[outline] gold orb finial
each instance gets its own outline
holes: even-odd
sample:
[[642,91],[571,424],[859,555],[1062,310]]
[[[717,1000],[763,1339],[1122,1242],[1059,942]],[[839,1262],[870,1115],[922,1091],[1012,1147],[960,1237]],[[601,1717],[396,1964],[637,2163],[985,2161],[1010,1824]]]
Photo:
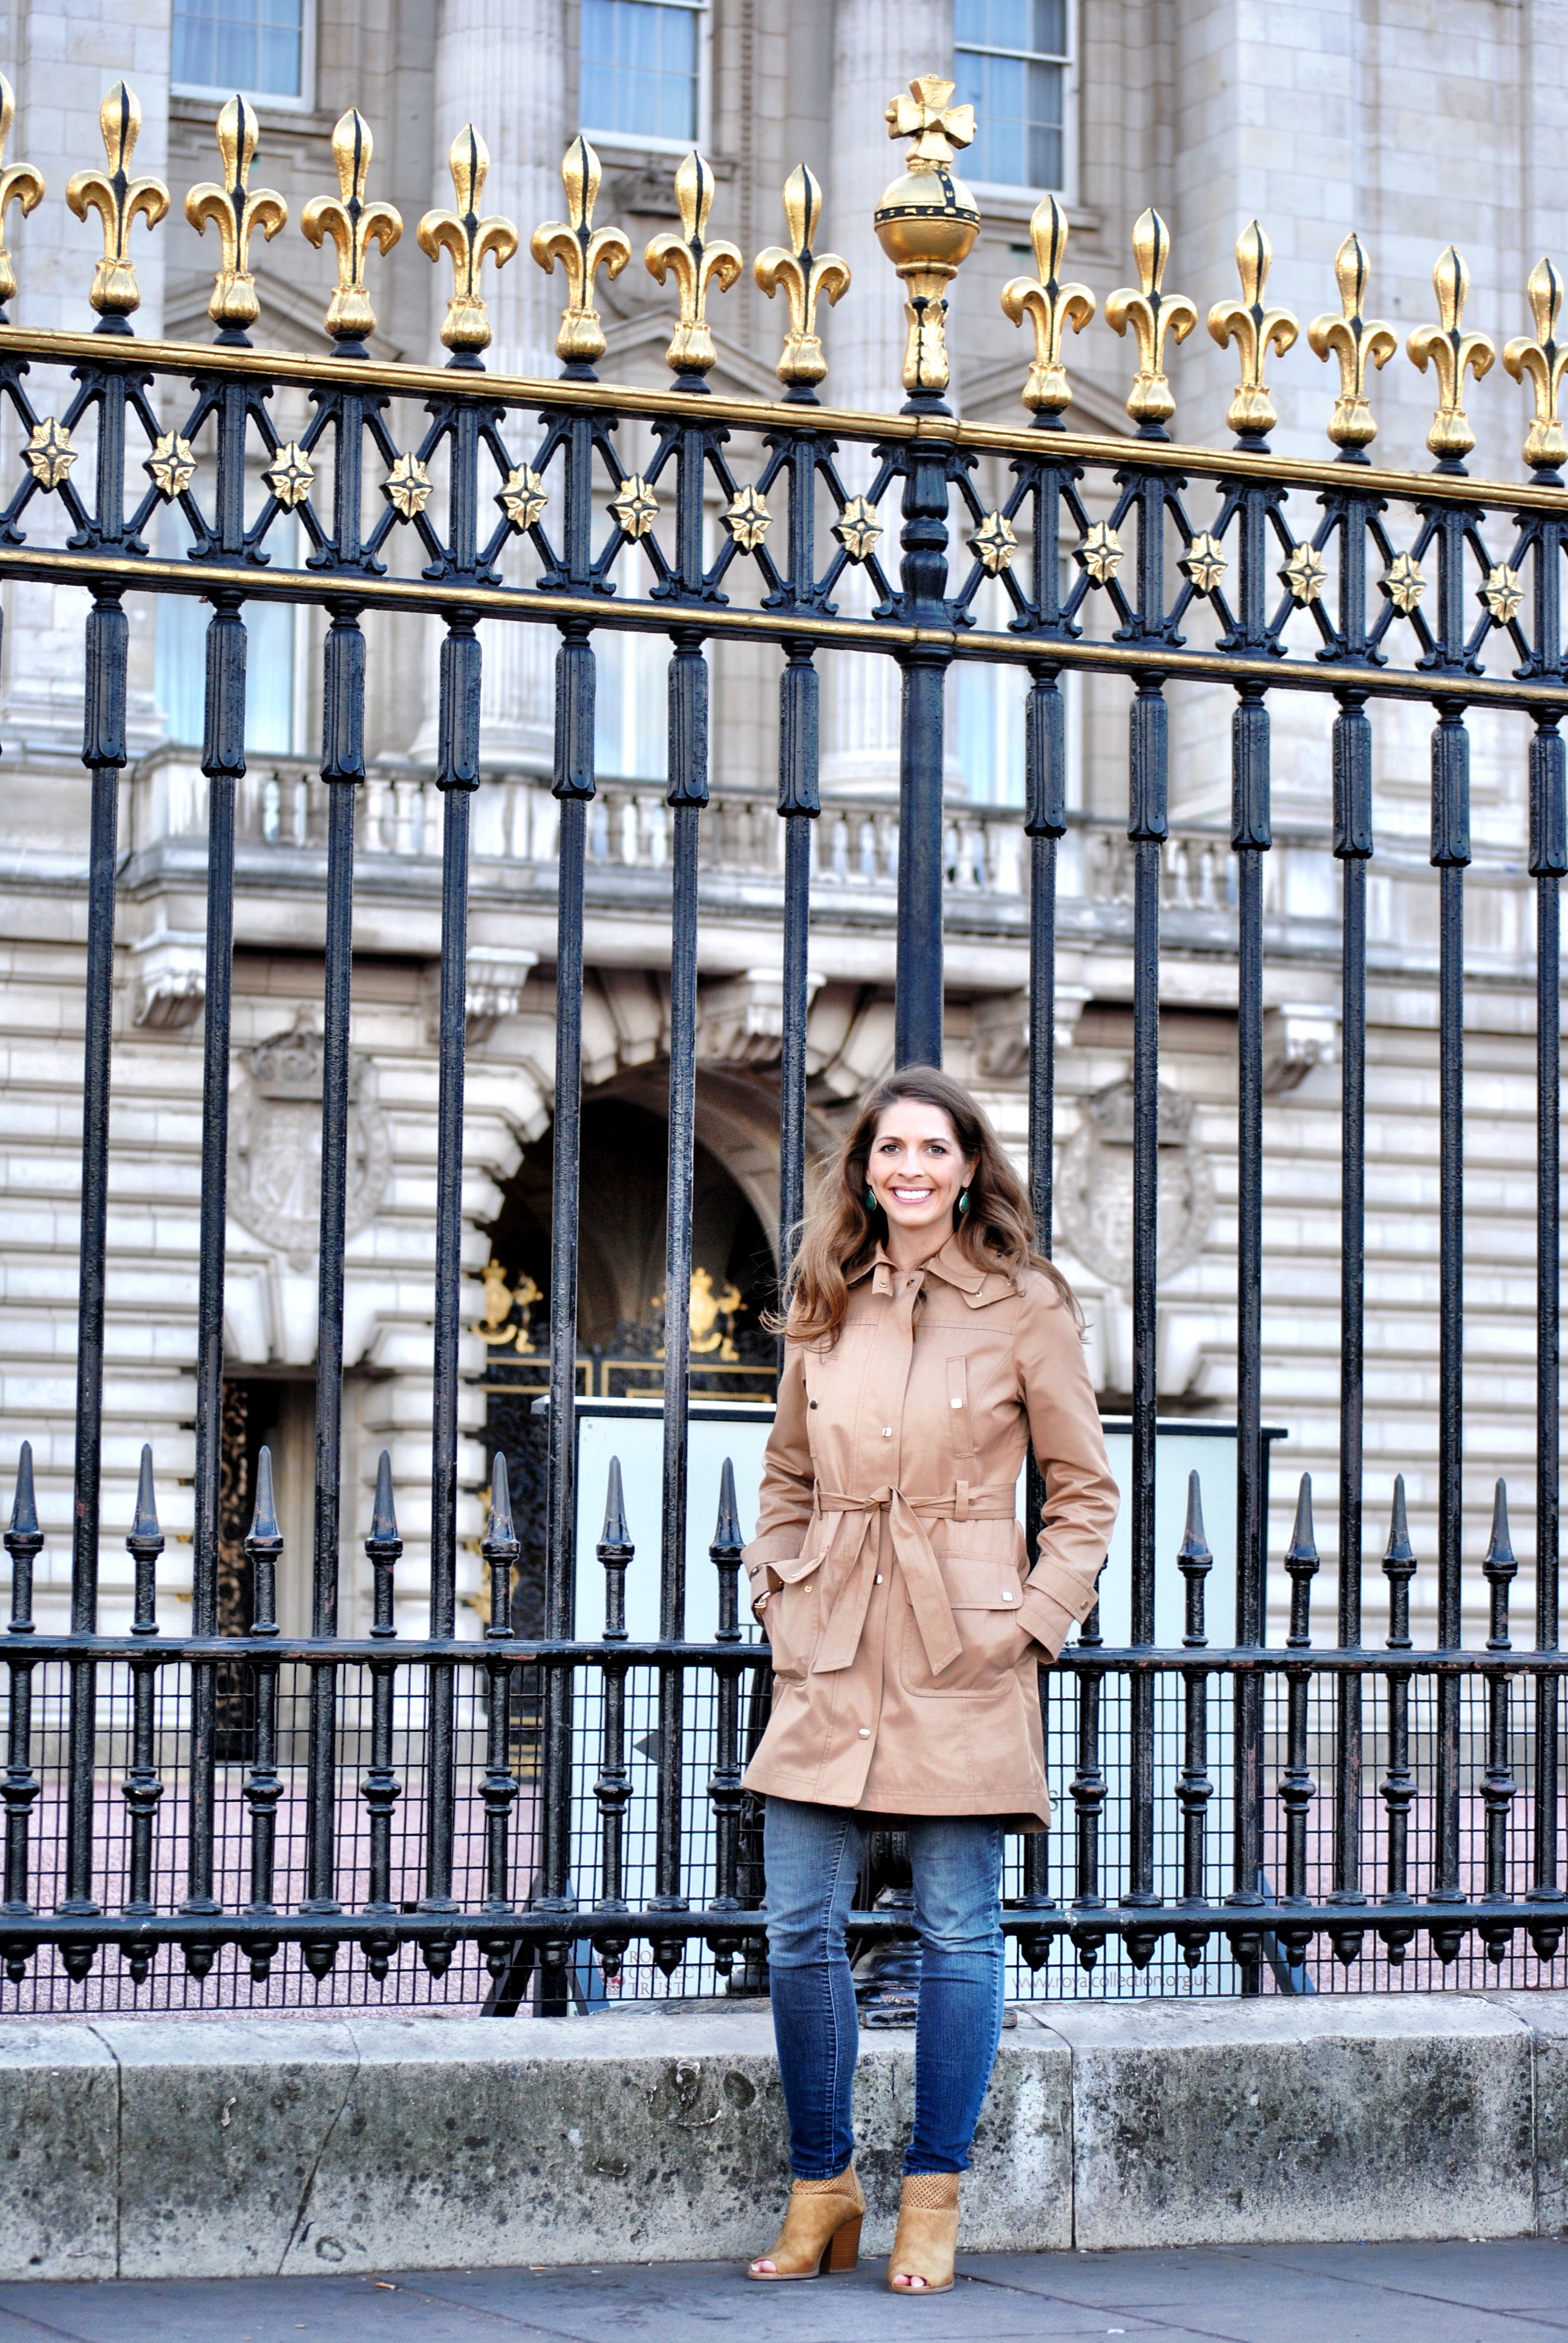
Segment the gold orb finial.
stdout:
[[909,334],[902,372],[903,387],[912,398],[939,399],[950,383],[946,288],[975,243],[981,216],[971,194],[951,172],[955,148],[970,145],[976,130],[972,106],[951,106],[954,83],[929,75],[911,81],[909,96],[895,96],[885,111],[890,137],[910,139],[907,170],[885,190],[873,217],[877,238],[905,286]]

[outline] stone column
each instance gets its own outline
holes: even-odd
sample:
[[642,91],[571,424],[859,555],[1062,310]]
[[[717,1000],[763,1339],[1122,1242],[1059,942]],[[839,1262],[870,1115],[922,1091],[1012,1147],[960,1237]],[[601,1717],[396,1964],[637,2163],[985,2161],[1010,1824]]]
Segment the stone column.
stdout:
[[[827,328],[830,371],[822,395],[834,406],[887,413],[903,404],[900,373],[906,333],[902,287],[876,240],[872,217],[881,192],[901,167],[902,147],[889,138],[884,116],[889,100],[918,75],[950,72],[953,41],[951,0],[839,0],[834,41],[831,126],[831,182],[826,189],[829,241],[850,263],[854,281]],[[824,788],[897,793],[899,776],[900,671],[889,659],[842,654],[829,658],[828,738],[820,771]],[[846,448],[840,463],[852,493],[869,484],[869,458]],[[864,611],[870,606],[858,572],[843,607]],[[890,527],[878,551],[897,562],[896,531]]]
[[[565,199],[558,166],[573,126],[566,122],[567,13],[551,0],[442,0],[437,46],[432,147],[436,157],[435,205],[449,206],[454,197],[446,159],[453,137],[469,121],[485,138],[492,161],[482,208],[508,216],[519,229],[520,250],[501,272],[487,267],[483,287],[495,336],[484,361],[495,372],[552,377],[559,370],[552,347],[564,293],[561,277],[547,277],[529,256],[528,240],[538,222],[561,216]],[[538,627],[485,626],[481,744],[485,759],[546,772],[551,766],[554,637]],[[436,347],[451,287],[449,267],[434,272],[432,342]],[[507,428],[518,462],[524,460],[534,426],[516,416]],[[435,714],[431,706],[419,749],[433,754]]]

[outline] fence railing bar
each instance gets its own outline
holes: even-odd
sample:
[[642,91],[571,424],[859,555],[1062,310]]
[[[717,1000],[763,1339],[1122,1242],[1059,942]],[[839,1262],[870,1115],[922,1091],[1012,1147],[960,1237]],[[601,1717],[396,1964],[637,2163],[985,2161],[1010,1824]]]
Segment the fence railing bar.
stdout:
[[[203,765],[207,782],[207,877],[204,1021],[203,1113],[196,1376],[196,1448],[191,1592],[193,1632],[211,1636],[218,1633],[219,1496],[222,1464],[223,1368],[228,1110],[229,1106],[236,786],[245,772],[247,633],[238,594],[220,595],[206,630]],[[214,1913],[215,1783],[217,1723],[217,1670],[205,1665],[193,1671],[188,1794],[186,1909],[195,1916]]]
[[[1342,693],[1333,731],[1333,850],[1340,867],[1342,889],[1342,1011],[1340,1375],[1338,1515],[1338,1640],[1342,1647],[1357,1647],[1362,1641],[1364,1354],[1367,870],[1372,850],[1372,729],[1362,693]],[[1335,1898],[1352,1906],[1362,1901],[1361,1858],[1363,1735],[1361,1679],[1346,1677],[1338,1689],[1335,1717],[1333,1892]],[[1353,1958],[1362,1946],[1360,1932],[1345,1929],[1334,1940],[1342,1958]],[[1353,516],[1347,512],[1341,534],[1341,565],[1349,563]],[[1352,538],[1364,568],[1364,526],[1356,526]],[[1342,631],[1348,616],[1342,587]]]
[[[1459,711],[1444,708],[1432,732],[1432,858],[1440,883],[1439,1064],[1439,1365],[1437,1502],[1437,1634],[1440,1646],[1454,1649],[1462,1641],[1462,1503],[1463,1147],[1463,870],[1469,860],[1469,735]],[[1463,1900],[1460,1876],[1460,1703],[1458,1680],[1444,1678],[1438,1690],[1434,1893],[1441,1897]],[[1440,568],[1454,558],[1444,541]]]
[[[608,1651],[602,1673],[602,1715],[599,1766],[594,1787],[600,1825],[600,1892],[593,1908],[596,1916],[622,1915],[629,1909],[625,1894],[624,1858],[625,1813],[632,1795],[632,1778],[626,1761],[625,1729],[626,1667]],[[608,1467],[605,1517],[597,1553],[605,1573],[604,1642],[609,1647],[626,1645],[625,1580],[636,1552],[626,1523],[621,1469],[618,1457],[612,1457]],[[596,1938],[606,1979],[618,1978],[629,1937],[618,1936]]]
[[[479,785],[481,650],[472,618],[462,613],[449,624],[440,652],[437,782],[444,802],[437,1104],[429,1626],[432,1638],[451,1638],[456,1633],[458,1424],[458,1350],[462,1293],[463,1166],[470,795]],[[452,1872],[456,1825],[454,1676],[450,1666],[440,1663],[430,1670],[425,1908],[453,1911]],[[504,1492],[505,1459],[497,1459]]]
[[[71,1625],[74,1634],[91,1635],[96,1629],[104,1362],[108,1142],[118,779],[126,759],[126,720],[128,629],[117,584],[100,580],[85,624],[84,761],[91,776],[91,824],[87,898],[89,934],[85,977],[84,1084]],[[96,1677],[91,1662],[78,1659],[71,1666],[68,1728],[70,1767],[66,1823],[65,1913],[85,1915],[98,1910],[94,1899],[93,1775],[96,1737]],[[62,1953],[69,1976],[85,1976],[92,1952],[72,1946]]]
[[[156,1812],[165,1792],[156,1766],[155,1720],[157,1668],[156,1663],[132,1663],[131,1761],[121,1788],[130,1817],[130,1843],[127,1870],[128,1896],[123,1910],[127,1916],[144,1916],[153,1913],[153,1838]],[[136,1512],[126,1546],[133,1558],[135,1579],[133,1634],[156,1635],[156,1568],[165,1543],[156,1516],[151,1447],[144,1444],[141,1456]],[[133,1957],[129,1964],[134,1982],[144,1981],[147,1965]],[[193,1684],[200,1672],[193,1670]]]
[[[356,785],[364,779],[365,640],[356,605],[341,602],[335,609],[324,652],[322,779],[328,785],[328,866],[327,877],[312,1606],[313,1636],[334,1639],[338,1624],[343,1336]],[[334,1787],[337,1759],[337,1667],[327,1663],[311,1671],[307,1843],[307,1909],[325,1913],[337,1910]],[[332,1938],[306,1952],[312,1973],[325,1975],[335,1954]]]
[[[1568,806],[1565,802],[1565,749],[1557,718],[1537,719],[1530,758],[1530,870],[1536,882],[1536,1462],[1535,1643],[1538,1650],[1556,1649],[1559,1639],[1560,1462],[1561,878],[1568,867]],[[1560,1795],[1559,1694],[1555,1679],[1538,1674],[1533,1706],[1535,1742],[1532,1902],[1552,1906],[1563,1902],[1558,1845]],[[1562,531],[1544,523],[1534,558],[1538,638],[1556,649],[1561,637],[1558,600]],[[1554,1917],[1533,1932],[1541,1956],[1549,1958],[1560,1941],[1562,1922]]]
[[[1168,708],[1156,679],[1141,682],[1131,711],[1129,837],[1134,860],[1134,983],[1132,1051],[1131,1453],[1128,1503],[1131,1552],[1131,1642],[1137,1648],[1155,1642],[1159,1068],[1158,1011],[1161,848],[1168,832]],[[1131,1835],[1128,1856],[1129,1901],[1158,1904],[1153,1875],[1153,1687],[1147,1678],[1131,1686],[1130,1697]],[[1139,513],[1140,583],[1160,576],[1160,534],[1164,525],[1163,498],[1146,501]]]
[[[668,779],[672,871],[667,1222],[665,1257],[660,1596],[660,1638],[678,1645],[685,1633],[689,1353],[687,1340],[693,1258],[692,1207],[695,1160],[699,826],[708,799],[709,674],[698,630],[676,629],[668,673]],[[668,1659],[659,1670],[654,1908],[683,1912],[682,1853],[685,1672],[679,1664]],[[655,1960],[668,1975],[681,1957],[680,1941],[674,1936],[655,1940]],[[700,495],[701,460],[683,454],[680,495],[686,497],[692,468]]]
[[[243,1778],[242,1793],[251,1817],[250,1896],[245,1911],[251,1918],[270,1918],[275,1913],[276,1809],[284,1792],[277,1765],[278,1669],[281,1663],[269,1654],[250,1662],[248,1670],[255,1705],[255,1753]],[[285,1548],[276,1515],[270,1449],[264,1444],[259,1451],[253,1518],[245,1544],[252,1574],[253,1637],[266,1651],[270,1639],[276,1637],[276,1605],[277,1566]],[[251,1939],[249,1949],[253,1980],[266,1979],[278,1940],[263,1936]],[[389,1687],[386,1700],[389,1753],[391,1699]],[[367,1943],[367,1958],[374,1962],[374,1950]]]

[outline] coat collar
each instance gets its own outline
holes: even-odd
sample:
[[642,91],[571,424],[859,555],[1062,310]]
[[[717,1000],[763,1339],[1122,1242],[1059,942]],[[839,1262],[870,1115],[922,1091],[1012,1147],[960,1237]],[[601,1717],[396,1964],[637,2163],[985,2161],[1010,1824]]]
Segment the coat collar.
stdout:
[[[980,1270],[969,1260],[955,1237],[950,1237],[922,1265],[923,1274],[935,1277],[963,1293],[970,1307],[979,1307],[1007,1288],[1009,1282],[1002,1272]],[[869,1275],[873,1277],[873,1291],[883,1294],[891,1291],[894,1268],[883,1245],[879,1242],[872,1257],[850,1274],[847,1282],[852,1287]]]

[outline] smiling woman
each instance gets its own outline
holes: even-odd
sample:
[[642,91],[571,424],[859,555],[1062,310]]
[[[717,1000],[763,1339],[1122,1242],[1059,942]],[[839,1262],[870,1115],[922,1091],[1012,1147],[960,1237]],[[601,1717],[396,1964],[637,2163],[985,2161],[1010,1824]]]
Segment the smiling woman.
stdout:
[[[854,2266],[863,2203],[852,2165],[851,2088],[859,2026],[844,1931],[871,1818],[900,1816],[907,1832],[923,1961],[917,2029],[915,2117],[889,2286],[906,2294],[952,2285],[959,2187],[1000,2035],[1004,1979],[999,1879],[1004,1831],[1049,1824],[1037,1670],[1091,1607],[1117,1506],[1070,1290],[1038,1252],[1027,1195],[984,1115],[964,1089],[932,1067],[909,1067],[866,1099],[805,1228],[783,1324],[785,1356],[753,1543],[744,1552],[755,1607],[772,1645],[772,1715],[745,1782],[765,1795],[766,1896],[772,2004],[796,2182],[781,2236],[750,2276],[778,2281]],[[1046,1488],[1036,1566],[1029,1573],[1015,1489],[1030,1444]]]

